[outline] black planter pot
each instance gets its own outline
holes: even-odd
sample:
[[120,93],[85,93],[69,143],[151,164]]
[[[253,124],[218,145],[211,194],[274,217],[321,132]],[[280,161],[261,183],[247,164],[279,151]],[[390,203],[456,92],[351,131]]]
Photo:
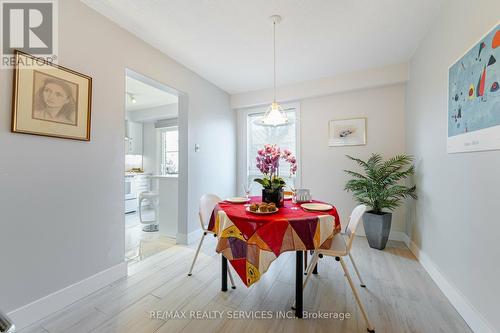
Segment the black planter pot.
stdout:
[[390,232],[392,219],[392,213],[388,213],[376,214],[372,212],[366,212],[363,216],[363,223],[365,231],[366,236],[370,247],[375,249],[382,250],[386,247]]
[[284,203],[284,191],[282,187],[280,190],[276,190],[264,189],[262,191],[262,198],[263,202],[269,203],[273,203],[278,207],[283,207]]

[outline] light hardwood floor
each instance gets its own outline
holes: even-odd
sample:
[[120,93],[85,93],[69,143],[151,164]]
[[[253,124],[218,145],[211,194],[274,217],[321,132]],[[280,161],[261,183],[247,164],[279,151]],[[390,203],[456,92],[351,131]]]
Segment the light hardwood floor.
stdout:
[[[269,319],[253,320],[228,318],[229,311],[289,311],[294,299],[295,253],[285,253],[276,260],[258,282],[247,289],[232,271],[238,287],[225,293],[220,292],[220,257],[214,253],[215,239],[207,237],[192,276],[186,277],[194,252],[193,247],[174,246],[152,257],[130,266],[128,277],[116,282],[63,310],[20,332],[25,333],[131,332],[135,333],[202,332],[366,332],[366,327],[338,263],[331,258],[320,259],[319,275],[313,276],[304,293],[304,309],[310,312],[336,312],[350,313],[352,318],[343,320],[327,319]],[[409,251],[402,243],[390,242],[385,252],[369,249],[364,238],[358,236],[352,252],[368,288],[358,289],[377,332],[472,332]],[[223,319],[190,319],[150,320],[150,311],[177,311],[185,311],[189,317],[189,311],[226,311]]]
[[[130,265],[141,260],[139,256],[139,247],[142,247],[142,258],[144,259],[169,248],[175,245],[175,239],[170,238],[160,234],[158,231],[154,232],[146,232],[142,231],[143,226],[140,222],[138,212],[125,214],[125,259]],[[154,211],[146,208],[143,212],[143,216],[145,220],[154,220]]]

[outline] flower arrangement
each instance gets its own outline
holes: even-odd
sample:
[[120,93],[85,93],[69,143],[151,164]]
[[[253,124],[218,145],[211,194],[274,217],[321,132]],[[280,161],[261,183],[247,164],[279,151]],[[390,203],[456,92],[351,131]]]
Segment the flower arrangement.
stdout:
[[256,163],[257,168],[261,171],[264,177],[255,179],[254,181],[262,185],[265,190],[272,191],[281,191],[286,184],[283,178],[279,177],[279,171],[280,161],[283,160],[290,164],[290,175],[294,175],[297,171],[297,162],[295,157],[290,150],[286,149],[282,152],[280,148],[276,145],[266,144],[263,149],[258,150],[258,153],[256,159],[257,165]]

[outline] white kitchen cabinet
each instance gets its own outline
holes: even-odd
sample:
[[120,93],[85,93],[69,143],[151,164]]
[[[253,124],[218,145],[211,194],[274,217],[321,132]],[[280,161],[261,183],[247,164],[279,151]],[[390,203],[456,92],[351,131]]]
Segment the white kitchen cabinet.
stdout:
[[126,131],[125,148],[126,154],[135,155],[143,155],[143,124],[138,122],[126,121]]
[[139,174],[135,176],[135,187],[137,195],[139,195],[141,192],[150,191],[150,176],[148,175],[143,174]]

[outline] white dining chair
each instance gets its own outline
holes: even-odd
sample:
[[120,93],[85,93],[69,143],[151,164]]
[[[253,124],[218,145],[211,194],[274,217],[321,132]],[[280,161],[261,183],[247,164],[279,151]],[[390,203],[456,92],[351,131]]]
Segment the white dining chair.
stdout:
[[[201,197],[200,201],[199,210],[199,219],[203,233],[196,251],[196,253],[189,271],[188,276],[191,276],[193,269],[201,248],[204,239],[208,234],[212,234],[216,237],[217,236],[214,232],[207,229],[213,211],[215,207],[218,203],[222,201],[219,197],[213,194],[206,194]],[[236,287],[230,270],[228,266],[228,275],[231,283],[232,289],[236,289]]]
[[364,286],[357,267],[350,253],[355,236],[357,228],[367,208],[365,205],[360,205],[355,207],[351,215],[344,235],[340,234],[335,236],[329,249],[317,249],[314,253],[311,262],[306,271],[307,275],[303,284],[303,288],[305,288],[315,266],[320,258],[324,256],[334,257],[336,261],[339,261],[357,302],[366,323],[367,328],[369,332],[375,332],[374,328],[369,319],[367,313],[356,288],[352,280],[347,266],[343,258],[346,257],[350,257],[353,266],[362,286]]

